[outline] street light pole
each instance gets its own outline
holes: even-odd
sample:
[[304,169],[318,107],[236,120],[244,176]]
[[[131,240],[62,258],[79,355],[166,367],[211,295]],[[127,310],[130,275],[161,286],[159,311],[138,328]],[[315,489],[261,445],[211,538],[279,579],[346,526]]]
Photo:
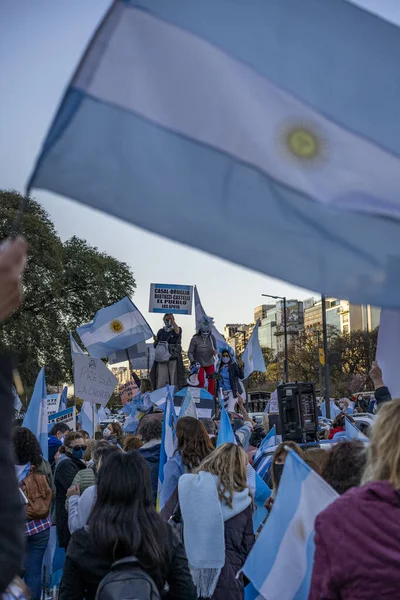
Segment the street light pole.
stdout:
[[262,294],[263,297],[267,297],[272,298],[276,300],[283,300],[283,306],[284,316],[283,320],[284,324],[284,341],[285,355],[284,364],[285,380],[287,384],[289,381],[289,375],[288,352],[288,347],[287,324],[287,314],[286,307],[287,309],[286,301],[286,297],[282,297],[266,294]]
[[326,311],[326,300],[325,295],[321,295],[322,307],[323,342],[324,360],[324,365],[325,393],[324,392],[325,402],[326,416],[329,420],[331,418],[330,409],[330,394],[329,375],[329,371],[327,345],[327,334]]

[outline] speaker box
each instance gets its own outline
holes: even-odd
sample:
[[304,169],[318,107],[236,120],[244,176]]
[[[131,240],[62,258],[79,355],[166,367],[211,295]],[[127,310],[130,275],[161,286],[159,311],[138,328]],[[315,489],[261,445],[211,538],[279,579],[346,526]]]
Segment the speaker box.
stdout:
[[318,418],[317,407],[314,384],[310,382],[297,382],[285,384],[278,386],[278,401],[282,435],[282,441],[291,440],[297,443],[305,443],[318,441]]

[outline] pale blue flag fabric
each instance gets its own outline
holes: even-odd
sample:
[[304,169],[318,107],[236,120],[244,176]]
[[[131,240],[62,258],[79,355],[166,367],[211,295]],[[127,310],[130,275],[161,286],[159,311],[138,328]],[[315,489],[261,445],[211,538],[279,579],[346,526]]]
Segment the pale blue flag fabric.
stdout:
[[258,336],[258,331],[260,323],[259,320],[255,326],[251,335],[248,343],[243,353],[242,358],[244,365],[244,379],[246,379],[255,371],[264,373],[266,370],[265,363],[260,344]]
[[193,397],[188,387],[187,389],[179,412],[178,420],[183,417],[188,416],[198,419],[197,412],[196,405],[194,401]]
[[368,442],[368,437],[359,430],[350,420],[346,418],[345,421],[345,434],[347,439],[350,440],[360,440],[366,442]]
[[141,313],[129,298],[127,296],[118,302],[97,312],[92,322],[81,326],[76,330],[91,357],[102,358],[114,353],[118,350],[124,350],[150,338],[153,336],[153,332]]
[[70,340],[71,352],[72,356],[74,356],[74,354],[84,354],[84,352],[78,344],[74,338],[71,331],[69,333]]
[[[333,420],[336,416],[342,412],[340,409],[333,400],[330,400],[330,418]],[[326,418],[326,403],[324,400],[321,404],[320,409],[321,407],[321,413],[324,418]]]
[[149,230],[301,286],[360,303],[400,308],[400,117],[398,63],[400,43],[399,28],[347,1],[295,0],[201,0],[116,0],[97,29],[69,86],[40,153],[28,187],[43,188],[71,198]]
[[333,489],[291,450],[289,450],[279,487],[272,511],[244,565],[243,571],[254,587],[261,595],[269,600],[307,600],[310,586],[314,552],[314,524],[316,516],[339,496]]
[[162,438],[160,452],[159,474],[158,481],[158,497],[157,501],[158,507],[161,510],[173,491],[169,487],[168,482],[165,482],[165,489],[163,489],[164,483],[164,468],[168,460],[171,459],[174,454],[175,448],[175,432],[176,422],[177,422],[173,400],[173,387],[167,385],[168,389],[166,404],[164,409],[162,433]]
[[221,409],[220,420],[218,432],[216,445],[217,447],[224,443],[232,443],[237,444],[229,416],[222,402]]
[[400,398],[400,310],[395,310],[383,309],[381,313],[379,330],[376,359],[382,370],[383,377],[383,381],[390,391],[392,398]]
[[84,401],[80,412],[77,419],[81,425],[83,430],[88,432],[91,437],[95,436],[94,435],[94,431],[93,412],[94,409],[93,404],[87,401]]
[[67,407],[67,403],[68,387],[66,386],[64,386],[61,396],[60,402],[60,406],[59,410],[61,411],[66,409]]
[[48,419],[47,410],[45,368],[42,367],[37,377],[34,388],[23,422],[22,426],[28,428],[37,438],[41,447],[43,458],[48,459]]

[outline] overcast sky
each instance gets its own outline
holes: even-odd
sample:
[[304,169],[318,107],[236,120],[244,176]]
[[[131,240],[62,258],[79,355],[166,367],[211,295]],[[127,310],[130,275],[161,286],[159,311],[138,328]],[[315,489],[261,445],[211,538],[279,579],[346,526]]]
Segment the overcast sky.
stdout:
[[[22,192],[50,123],[67,84],[88,41],[102,16],[110,4],[110,0],[0,0],[0,188],[13,188]],[[215,318],[219,330],[228,322],[252,322],[254,307],[262,302],[261,293],[267,293],[304,299],[312,293],[234,265],[200,252],[161,238],[69,200],[45,192],[35,191],[34,196],[46,207],[63,241],[74,235],[85,238],[92,244],[129,264],[134,272],[138,287],[134,300],[156,330],[160,316],[149,316],[147,312],[150,282],[188,284],[197,284],[205,310]],[[400,22],[400,0],[358,0],[357,3],[385,14],[387,18]],[[186,331],[186,342],[194,329],[194,320],[184,316],[179,321]]]

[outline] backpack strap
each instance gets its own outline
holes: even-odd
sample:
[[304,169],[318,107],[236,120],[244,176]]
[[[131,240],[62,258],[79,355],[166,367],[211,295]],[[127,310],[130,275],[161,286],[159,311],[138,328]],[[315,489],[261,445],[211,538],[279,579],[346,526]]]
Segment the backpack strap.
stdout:
[[112,564],[111,569],[112,570],[127,566],[129,567],[131,566],[135,566],[140,567],[140,563],[138,559],[134,556],[131,556],[120,559]]

